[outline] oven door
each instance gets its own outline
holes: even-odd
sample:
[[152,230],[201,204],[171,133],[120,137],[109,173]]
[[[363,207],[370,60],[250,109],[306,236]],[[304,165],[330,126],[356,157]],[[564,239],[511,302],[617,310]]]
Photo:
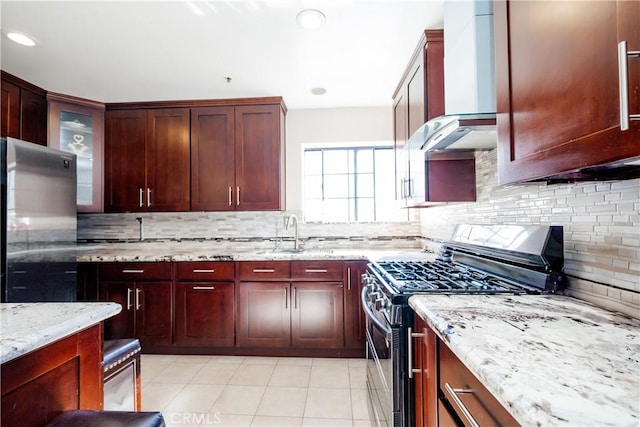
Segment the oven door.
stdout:
[[366,296],[367,291],[365,287],[362,294],[362,304],[366,317],[366,344],[367,370],[366,381],[369,398],[369,408],[371,415],[371,419],[375,420],[377,427],[393,427],[394,398],[393,393],[394,382],[393,375],[393,331],[388,321],[381,311],[376,311]]

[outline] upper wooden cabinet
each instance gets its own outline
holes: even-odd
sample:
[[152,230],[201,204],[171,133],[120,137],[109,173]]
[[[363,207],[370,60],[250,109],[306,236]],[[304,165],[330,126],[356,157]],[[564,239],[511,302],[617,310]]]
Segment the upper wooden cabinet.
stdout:
[[[592,167],[640,156],[640,121],[631,121],[628,130],[621,130],[621,99],[628,98],[629,114],[640,114],[640,57],[623,56],[619,67],[618,43],[625,40],[628,51],[640,51],[640,1],[602,1],[586,3],[579,1],[495,1],[495,31],[497,83],[498,171],[500,184],[539,179],[593,179],[603,176]],[[627,67],[628,89],[621,94],[619,84],[621,71]],[[622,172],[637,175],[639,167]]]
[[284,204],[284,108],[280,101],[272,104],[200,107],[191,109],[191,209],[219,211],[226,210],[280,210]]
[[1,107],[0,136],[16,138],[46,146],[47,142],[47,110],[46,91],[38,87],[2,71],[1,88],[1,97],[0,101]]
[[58,94],[48,93],[47,98],[49,107],[48,134],[49,146],[65,151],[76,154],[77,158],[77,206],[78,212],[103,212],[103,199],[104,121],[104,104]]
[[105,212],[170,211],[189,211],[189,161],[190,155],[189,140],[189,110],[185,108],[161,108],[157,109],[106,110],[105,147]]
[[393,95],[394,133],[394,150],[396,158],[396,169],[397,197],[407,199],[409,191],[409,172],[408,159],[404,149],[408,139],[426,121],[444,114],[444,46],[442,30],[425,30]]

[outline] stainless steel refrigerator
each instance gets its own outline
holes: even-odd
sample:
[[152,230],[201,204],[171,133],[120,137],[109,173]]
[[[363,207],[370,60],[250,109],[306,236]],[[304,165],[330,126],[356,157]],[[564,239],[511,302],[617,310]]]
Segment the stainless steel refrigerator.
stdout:
[[76,155],[11,138],[1,138],[1,210],[2,218],[1,231],[2,235],[1,256],[2,302],[32,302],[75,301],[77,293],[76,244],[77,233],[76,202]]

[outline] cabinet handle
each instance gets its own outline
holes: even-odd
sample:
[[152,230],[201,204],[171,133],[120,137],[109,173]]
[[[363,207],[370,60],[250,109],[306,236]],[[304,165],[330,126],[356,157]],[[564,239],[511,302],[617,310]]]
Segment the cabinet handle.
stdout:
[[143,189],[141,188],[139,188],[139,207],[143,207],[143,195],[144,197]]
[[640,57],[640,51],[627,51],[627,41],[622,41],[618,43],[619,81],[620,118],[620,129],[624,131],[629,129],[629,120],[640,120],[640,114],[629,114],[628,93],[628,58]]
[[195,290],[213,290],[216,288],[213,286],[193,286],[192,289]]
[[448,393],[455,404],[460,410],[466,419],[469,424],[474,427],[479,427],[479,425],[473,417],[469,411],[460,399],[456,393],[473,393],[473,390],[469,389],[456,389],[452,388],[448,382],[445,382],[444,387]]
[[255,273],[275,273],[275,269],[264,269],[254,268],[253,271]]
[[285,298],[285,309],[288,309],[288,288],[286,287],[284,288]]
[[232,196],[233,190],[231,186],[229,186],[228,189],[228,205],[231,206],[232,206]]
[[151,196],[152,192],[150,188],[147,188],[147,207],[150,207],[152,205]]
[[348,267],[347,270],[347,287],[350,292],[351,289],[351,267]]
[[144,269],[124,269],[123,268],[122,273],[134,273],[139,274],[144,273]]
[[131,296],[132,292],[131,288],[128,288],[127,291],[127,310],[130,310],[132,306],[131,301]]
[[237,186],[236,189],[236,205],[239,206],[240,204],[240,186]]
[[297,288],[295,287],[293,287],[293,295],[294,309],[297,309]]
[[413,368],[413,338],[417,338],[424,337],[424,333],[414,333],[412,327],[409,327],[407,332],[408,352],[408,358],[407,356],[408,364],[408,370],[409,378],[413,378],[413,374],[422,372],[420,371],[422,370]]
[[305,273],[326,273],[329,271],[326,269],[305,269]]
[[400,192],[401,200],[404,200],[405,198],[405,178],[401,178],[400,185]]
[[138,287],[136,290],[136,310],[139,310],[141,306],[140,301],[140,295],[141,291]]
[[192,269],[193,273],[213,273],[216,271],[213,269]]

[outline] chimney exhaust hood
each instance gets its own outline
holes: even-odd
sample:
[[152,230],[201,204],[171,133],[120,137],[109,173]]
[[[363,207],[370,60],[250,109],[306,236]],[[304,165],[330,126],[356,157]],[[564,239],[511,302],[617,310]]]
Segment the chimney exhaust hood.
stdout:
[[455,149],[471,149],[488,150],[496,147],[497,138],[496,127],[496,100],[493,29],[493,2],[489,0],[447,0],[444,5],[444,51],[445,115],[432,119],[419,128],[409,139],[409,145],[417,146],[426,151],[439,151]]

